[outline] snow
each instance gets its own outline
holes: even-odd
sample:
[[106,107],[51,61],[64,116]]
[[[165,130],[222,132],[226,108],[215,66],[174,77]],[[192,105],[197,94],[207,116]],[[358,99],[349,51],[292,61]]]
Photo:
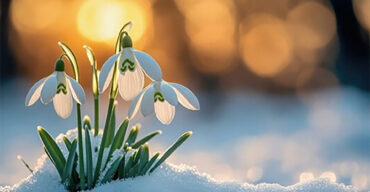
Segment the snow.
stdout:
[[[309,180],[285,187],[278,184],[272,184],[264,183],[255,185],[233,181],[222,181],[214,179],[208,174],[199,172],[195,167],[191,167],[183,164],[179,165],[174,165],[169,163],[165,163],[152,174],[124,180],[115,181],[102,185],[98,186],[89,192],[119,192],[123,190],[126,192],[145,192],[150,191],[157,192],[191,192],[195,191],[200,192],[283,192],[323,191],[328,192],[351,192],[356,190],[351,187],[336,183],[329,179],[320,178]],[[0,187],[0,192],[68,192],[60,182],[59,176],[52,164],[45,154],[39,158],[34,174],[29,176],[13,186],[8,186]],[[56,140],[62,151],[66,156],[66,149],[62,140],[63,135],[61,133]],[[67,131],[66,136],[70,139],[76,138],[76,129]],[[92,141],[92,146],[97,146],[100,140],[98,136]]]

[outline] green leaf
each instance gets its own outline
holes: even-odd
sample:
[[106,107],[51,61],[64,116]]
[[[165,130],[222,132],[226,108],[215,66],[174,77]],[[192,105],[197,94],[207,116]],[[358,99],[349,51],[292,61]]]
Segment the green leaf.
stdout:
[[74,164],[76,155],[77,144],[77,140],[75,139],[74,139],[71,146],[67,160],[66,164],[65,165],[63,172],[62,183],[64,183],[68,178],[72,181],[71,177]]
[[153,167],[153,168],[150,169],[150,173],[152,172],[166,160],[180,145],[192,135],[192,132],[190,131],[188,131],[178,138],[176,142],[166,150],[166,151],[163,155],[157,162]]
[[89,46],[84,45],[83,47],[86,51],[88,59],[92,68],[93,80],[93,84],[92,89],[95,97],[97,96],[99,92],[98,91],[98,80],[97,67],[97,63],[95,57],[95,55],[92,50]]
[[121,160],[119,166],[117,173],[118,171],[118,175],[117,175],[119,179],[122,179],[124,177],[125,171],[124,173],[125,167],[125,162],[126,156],[124,155]]
[[38,132],[41,139],[44,145],[45,149],[54,163],[61,178],[63,178],[63,171],[66,161],[59,147],[58,146],[49,134],[40,126],[38,128]]
[[[79,177],[77,171],[74,169],[78,166],[77,165],[78,156],[77,156],[76,156],[74,160],[73,166],[74,164],[72,174],[73,182],[71,182],[71,184],[74,183],[78,183]],[[64,142],[69,152],[70,152],[71,148],[71,144],[72,145],[68,138],[65,136],[64,135],[63,140]],[[71,187],[73,187],[72,185]],[[76,154],[77,155],[77,152]]]
[[77,60],[74,54],[70,48],[64,43],[60,41],[59,40],[58,44],[62,49],[66,55],[68,59],[72,65],[73,69],[73,71],[75,78],[76,81],[79,82],[79,72],[77,62]]
[[63,136],[63,140],[65,144],[67,149],[68,149],[69,152],[71,148],[71,143],[67,137],[65,136]]
[[130,169],[128,174],[127,177],[134,177],[138,175],[139,171],[139,164],[134,165],[131,169]]
[[49,153],[45,147],[43,147],[45,152],[46,153],[48,157],[54,165],[55,167],[55,163],[51,157]]
[[116,122],[115,124],[116,118],[116,107],[117,103],[115,100],[112,111],[112,117],[111,115],[109,126],[107,132],[107,137],[105,141],[105,147],[109,147],[111,144],[112,143],[115,131],[115,126]]
[[158,157],[159,157],[160,153],[158,151],[149,161],[140,172],[140,175],[145,175],[150,168],[155,162]]
[[116,149],[120,149],[122,146],[123,142],[127,129],[129,123],[129,119],[127,117],[122,123],[115,136],[112,143],[110,150],[109,150],[107,162],[110,160],[111,156]]
[[112,165],[111,166],[106,173],[103,178],[101,182],[102,184],[107,182],[111,180],[115,174],[120,164],[120,162],[122,158],[122,156],[118,158],[112,163]]
[[141,145],[143,146],[139,148],[142,148],[139,162],[139,171],[143,170],[143,169],[148,162],[149,160],[149,146],[146,142],[144,145]]
[[87,187],[90,188],[92,187],[93,183],[93,165],[92,152],[91,141],[89,132],[90,122],[88,121],[84,121],[85,135],[85,143],[86,161],[86,165],[87,171],[86,169],[87,177]]
[[134,158],[135,158],[137,152],[134,152],[134,153],[130,155],[129,159],[124,168],[124,177],[122,178],[127,178],[129,172],[132,167],[134,162]]
[[136,149],[140,147],[142,145],[147,142],[151,139],[157,135],[161,134],[161,131],[156,131],[152,133],[141,139],[133,144],[132,145],[131,147],[134,149]]
[[126,144],[127,142],[128,146],[132,146],[130,145],[135,142],[139,131],[140,131],[140,127],[138,126],[136,126],[132,128],[126,141]]

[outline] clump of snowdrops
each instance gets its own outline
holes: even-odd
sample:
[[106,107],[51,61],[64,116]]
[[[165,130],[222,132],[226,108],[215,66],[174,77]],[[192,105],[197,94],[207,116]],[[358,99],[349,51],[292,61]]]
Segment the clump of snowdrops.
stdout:
[[[140,111],[145,116],[155,113],[158,120],[164,124],[170,124],[175,114],[175,107],[178,103],[191,110],[199,110],[199,102],[195,95],[187,88],[179,84],[163,81],[161,70],[158,64],[149,54],[134,49],[129,33],[132,23],[130,22],[122,27],[117,38],[114,55],[107,59],[99,73],[94,54],[89,46],[84,46],[92,69],[92,87],[94,99],[94,124],[91,125],[89,117],[81,118],[81,107],[85,100],[85,93],[79,82],[79,72],[77,60],[73,52],[65,43],[58,42],[64,53],[57,59],[54,73],[40,80],[31,88],[26,97],[26,107],[34,104],[39,98],[44,105],[53,102],[56,113],[64,119],[71,115],[74,99],[76,103],[77,119],[77,138],[70,140],[65,136],[63,140],[68,152],[66,157],[53,138],[43,127],[39,126],[38,131],[46,153],[58,172],[62,183],[70,191],[75,191],[91,189],[98,185],[114,180],[130,178],[152,173],[157,168],[187,139],[191,136],[192,132],[188,131],[181,135],[161,156],[159,152],[150,157],[148,141],[162,132],[156,131],[140,139],[136,138],[141,128],[137,125],[128,130],[130,120]],[[98,146],[92,146],[92,140],[99,135],[99,94],[105,91],[110,85],[109,104],[103,132]],[[128,111],[128,117],[116,128],[116,114],[115,110],[117,103],[115,102],[118,92],[125,101],[131,101]],[[73,68],[74,78],[70,77],[64,71],[66,67],[62,58],[66,58]],[[144,89],[144,73],[153,82]]]

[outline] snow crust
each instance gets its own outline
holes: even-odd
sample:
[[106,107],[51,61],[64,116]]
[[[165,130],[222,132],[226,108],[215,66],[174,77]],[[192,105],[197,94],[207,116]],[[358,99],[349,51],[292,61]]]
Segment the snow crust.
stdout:
[[[150,175],[142,176],[131,179],[121,180],[98,186],[89,192],[149,192],[211,192],[351,192],[356,191],[353,187],[342,184],[335,183],[327,179],[321,178],[299,183],[289,186],[282,186],[278,184],[263,183],[255,185],[246,183],[223,181],[216,180],[206,173],[200,173],[195,167],[191,167],[187,165],[176,165],[165,163],[153,173]],[[59,176],[52,164],[45,154],[39,158],[34,174],[29,176],[13,186],[6,186],[0,187],[0,192],[68,192],[60,182]],[[64,153],[66,149],[62,143],[61,135],[57,137],[57,141]],[[69,130],[66,135],[70,138],[74,138],[77,130]],[[93,146],[99,142],[99,137],[93,142]]]

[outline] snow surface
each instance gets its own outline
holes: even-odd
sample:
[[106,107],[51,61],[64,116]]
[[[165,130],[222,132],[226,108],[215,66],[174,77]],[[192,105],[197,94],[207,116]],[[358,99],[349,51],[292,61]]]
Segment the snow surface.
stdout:
[[[206,173],[200,173],[195,167],[191,167],[183,164],[178,166],[172,164],[166,163],[150,175],[142,176],[131,179],[121,180],[98,186],[90,192],[120,192],[124,190],[126,192],[146,192],[150,191],[157,192],[207,192],[278,192],[304,192],[308,191],[317,192],[347,192],[356,191],[354,188],[333,182],[328,179],[320,178],[298,183],[293,185],[284,187],[278,184],[272,184],[264,183],[255,185],[246,183],[216,180]],[[39,158],[34,174],[29,176],[13,186],[8,186],[0,187],[0,192],[68,192],[60,182],[59,176],[52,164],[45,154]],[[65,156],[66,149],[62,141],[62,135],[59,135],[56,139]],[[76,136],[76,128],[67,132],[66,136],[71,139]],[[93,146],[97,145],[99,140],[99,136],[92,142]]]

